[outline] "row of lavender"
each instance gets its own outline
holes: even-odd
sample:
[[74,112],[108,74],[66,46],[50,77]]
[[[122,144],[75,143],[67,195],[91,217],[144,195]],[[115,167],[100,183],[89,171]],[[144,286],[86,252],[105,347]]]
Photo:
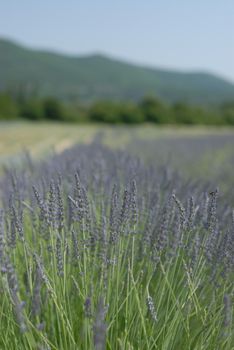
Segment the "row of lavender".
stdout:
[[[28,156],[22,170],[7,169],[1,180],[0,249],[2,305],[3,315],[12,310],[12,324],[8,325],[11,332],[19,328],[22,334],[17,346],[59,349],[103,349],[105,345],[116,349],[118,341],[128,348],[126,344],[132,344],[133,348],[149,349],[166,341],[165,335],[155,336],[157,327],[166,327],[165,320],[169,316],[163,301],[159,302],[158,295],[160,288],[158,282],[165,286],[165,296],[168,301],[167,308],[173,303],[174,296],[178,292],[178,304],[181,295],[177,288],[185,288],[182,301],[190,301],[190,309],[196,308],[195,301],[191,305],[189,281],[197,281],[193,294],[204,295],[199,304],[203,311],[204,328],[212,321],[207,314],[212,297],[222,301],[217,319],[221,329],[232,328],[231,322],[233,290],[232,284],[234,261],[234,217],[231,205],[218,205],[219,191],[206,184],[186,181],[168,168],[145,165],[143,161],[122,151],[113,151],[96,142],[90,145],[80,145],[42,162],[33,162]],[[142,336],[135,336],[130,322],[137,318],[134,306],[140,308],[141,325],[138,330]],[[183,339],[192,336],[185,323],[180,337],[173,342],[183,350]],[[168,286],[167,281],[172,272],[175,280]],[[198,321],[186,311],[191,324]],[[128,315],[121,312],[133,303]],[[220,335],[219,330],[211,340],[216,342]],[[6,339],[2,336],[2,344],[11,348]],[[6,325],[6,316],[2,316]]]

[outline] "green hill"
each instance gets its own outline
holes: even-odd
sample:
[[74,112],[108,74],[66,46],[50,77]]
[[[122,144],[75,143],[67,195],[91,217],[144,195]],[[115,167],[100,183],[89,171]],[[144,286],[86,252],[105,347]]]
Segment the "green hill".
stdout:
[[54,53],[34,50],[26,48],[7,40],[2,39],[0,42],[0,90],[9,89],[17,89],[21,87],[30,90],[35,90],[41,96],[49,95],[58,97],[65,100],[70,99],[78,99],[82,101],[87,102],[97,99],[128,99],[137,100],[147,94],[152,94],[168,101],[182,100],[191,103],[198,104],[213,104],[220,103],[226,100],[234,99],[234,85],[214,75],[200,72],[194,72],[186,73],[149,68],[136,65],[117,60],[101,55],[93,55],[80,57],[76,57]]

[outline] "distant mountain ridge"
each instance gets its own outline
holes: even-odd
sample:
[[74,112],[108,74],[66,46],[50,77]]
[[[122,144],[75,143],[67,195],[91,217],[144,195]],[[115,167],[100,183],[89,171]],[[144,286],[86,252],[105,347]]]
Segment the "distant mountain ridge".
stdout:
[[199,72],[182,72],[165,70],[145,67],[110,58],[104,55],[93,55],[76,57],[57,53],[29,49],[6,39],[0,39],[0,90],[13,89],[18,86],[29,86],[37,91],[40,96],[54,96],[66,100],[73,99],[77,99],[84,102],[90,102],[97,99],[136,100],[140,99],[143,95],[152,95],[157,96],[167,101],[173,102],[179,100],[194,104],[218,104],[228,100],[234,100],[234,84],[212,74]]

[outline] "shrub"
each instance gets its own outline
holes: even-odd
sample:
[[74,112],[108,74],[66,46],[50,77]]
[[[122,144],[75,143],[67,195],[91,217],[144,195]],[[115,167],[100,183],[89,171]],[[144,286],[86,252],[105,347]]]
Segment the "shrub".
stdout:
[[112,151],[96,142],[90,145],[75,147],[40,163],[29,161],[30,166],[25,165],[22,171],[9,170],[1,180],[1,192],[3,209],[0,213],[0,256],[1,324],[0,347],[4,349],[112,349],[215,349],[224,350],[232,348],[234,341],[232,316],[233,312],[233,284],[234,252],[233,223],[229,203],[218,205],[219,191],[196,185],[191,181],[187,181],[165,168],[155,168],[152,164],[148,166],[138,159],[122,151]]
[[43,115],[45,119],[52,120],[56,120],[60,121],[64,119],[64,113],[62,105],[59,102],[59,101],[53,98],[47,98],[43,100]]
[[10,96],[10,95],[3,93],[4,94],[0,94],[0,121],[1,119],[6,120],[11,120],[17,118],[18,114],[18,107],[16,103]]

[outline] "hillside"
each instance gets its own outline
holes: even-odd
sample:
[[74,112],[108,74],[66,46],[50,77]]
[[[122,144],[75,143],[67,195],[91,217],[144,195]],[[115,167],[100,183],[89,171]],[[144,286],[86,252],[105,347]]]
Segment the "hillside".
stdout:
[[97,99],[129,99],[136,100],[147,94],[152,94],[168,101],[184,100],[190,103],[209,104],[220,103],[226,100],[234,99],[234,85],[212,74],[197,72],[186,73],[143,67],[120,61],[101,55],[95,55],[76,57],[54,53],[34,50],[26,48],[7,40],[2,39],[0,42],[0,89],[15,89],[20,86],[27,86],[37,91],[40,96],[52,95],[64,99],[78,99],[85,102]]

